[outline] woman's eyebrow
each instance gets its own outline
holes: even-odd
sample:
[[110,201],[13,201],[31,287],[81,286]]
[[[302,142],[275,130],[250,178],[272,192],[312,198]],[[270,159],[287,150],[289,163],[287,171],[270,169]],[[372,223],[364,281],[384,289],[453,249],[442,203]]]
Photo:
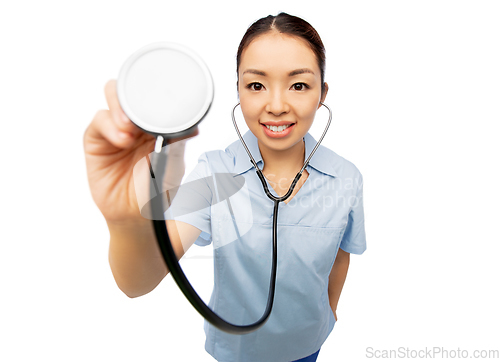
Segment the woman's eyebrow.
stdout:
[[[301,68],[291,71],[288,75],[289,77],[293,76],[306,73],[309,73],[314,75],[314,72],[308,68]],[[262,76],[266,76],[267,74],[263,71],[255,69],[248,69],[244,71],[243,74],[249,73],[258,75]]]
[[262,71],[254,69],[248,69],[244,71],[243,74],[250,73],[263,76],[266,76],[266,73]]
[[314,75],[314,72],[311,70],[307,68],[300,68],[302,69],[297,69],[293,71],[292,71],[287,75],[292,76],[293,76],[305,73],[310,73]]

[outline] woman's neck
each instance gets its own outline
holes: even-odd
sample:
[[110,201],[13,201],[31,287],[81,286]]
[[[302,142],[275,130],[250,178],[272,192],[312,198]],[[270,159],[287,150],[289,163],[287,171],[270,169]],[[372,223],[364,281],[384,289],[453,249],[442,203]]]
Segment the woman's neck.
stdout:
[[302,168],[305,158],[305,144],[302,139],[289,149],[283,151],[270,149],[264,145],[259,141],[258,143],[260,152],[264,163],[264,170],[265,174],[273,174],[279,177],[287,177],[293,174],[293,176]]

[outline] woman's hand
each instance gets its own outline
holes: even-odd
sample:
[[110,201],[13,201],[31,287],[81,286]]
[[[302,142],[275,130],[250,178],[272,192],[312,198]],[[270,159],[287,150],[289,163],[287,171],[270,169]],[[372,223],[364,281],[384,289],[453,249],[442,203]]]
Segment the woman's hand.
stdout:
[[[127,117],[120,106],[116,91],[116,80],[110,80],[105,87],[105,93],[109,110],[102,110],[98,111],[84,134],[84,148],[86,160],[88,180],[93,199],[109,224],[127,222],[141,217],[137,200],[133,172],[134,167],[140,160],[153,151],[155,143],[155,137],[144,132],[134,125]],[[183,160],[184,141],[180,141],[177,147],[177,158]],[[191,135],[182,138],[170,140],[170,143],[189,138],[198,134],[197,128]],[[183,174],[183,169],[178,169],[181,179]]]

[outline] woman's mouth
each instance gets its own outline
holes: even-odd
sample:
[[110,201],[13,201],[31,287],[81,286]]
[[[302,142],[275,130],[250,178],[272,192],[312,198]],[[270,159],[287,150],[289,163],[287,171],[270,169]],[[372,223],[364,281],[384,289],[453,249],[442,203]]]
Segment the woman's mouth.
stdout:
[[290,124],[284,124],[277,126],[276,125],[262,124],[260,125],[263,127],[264,133],[270,137],[275,138],[279,138],[287,136],[292,130],[295,125],[294,123]]

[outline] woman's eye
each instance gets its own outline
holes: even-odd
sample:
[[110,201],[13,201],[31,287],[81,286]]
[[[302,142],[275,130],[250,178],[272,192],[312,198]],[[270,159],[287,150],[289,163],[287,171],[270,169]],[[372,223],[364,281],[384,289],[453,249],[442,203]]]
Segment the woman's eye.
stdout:
[[263,86],[262,84],[258,83],[252,83],[247,86],[247,87],[252,90],[254,91],[258,91],[262,90]]
[[304,83],[295,83],[292,87],[293,89],[297,91],[302,91],[309,87]]

